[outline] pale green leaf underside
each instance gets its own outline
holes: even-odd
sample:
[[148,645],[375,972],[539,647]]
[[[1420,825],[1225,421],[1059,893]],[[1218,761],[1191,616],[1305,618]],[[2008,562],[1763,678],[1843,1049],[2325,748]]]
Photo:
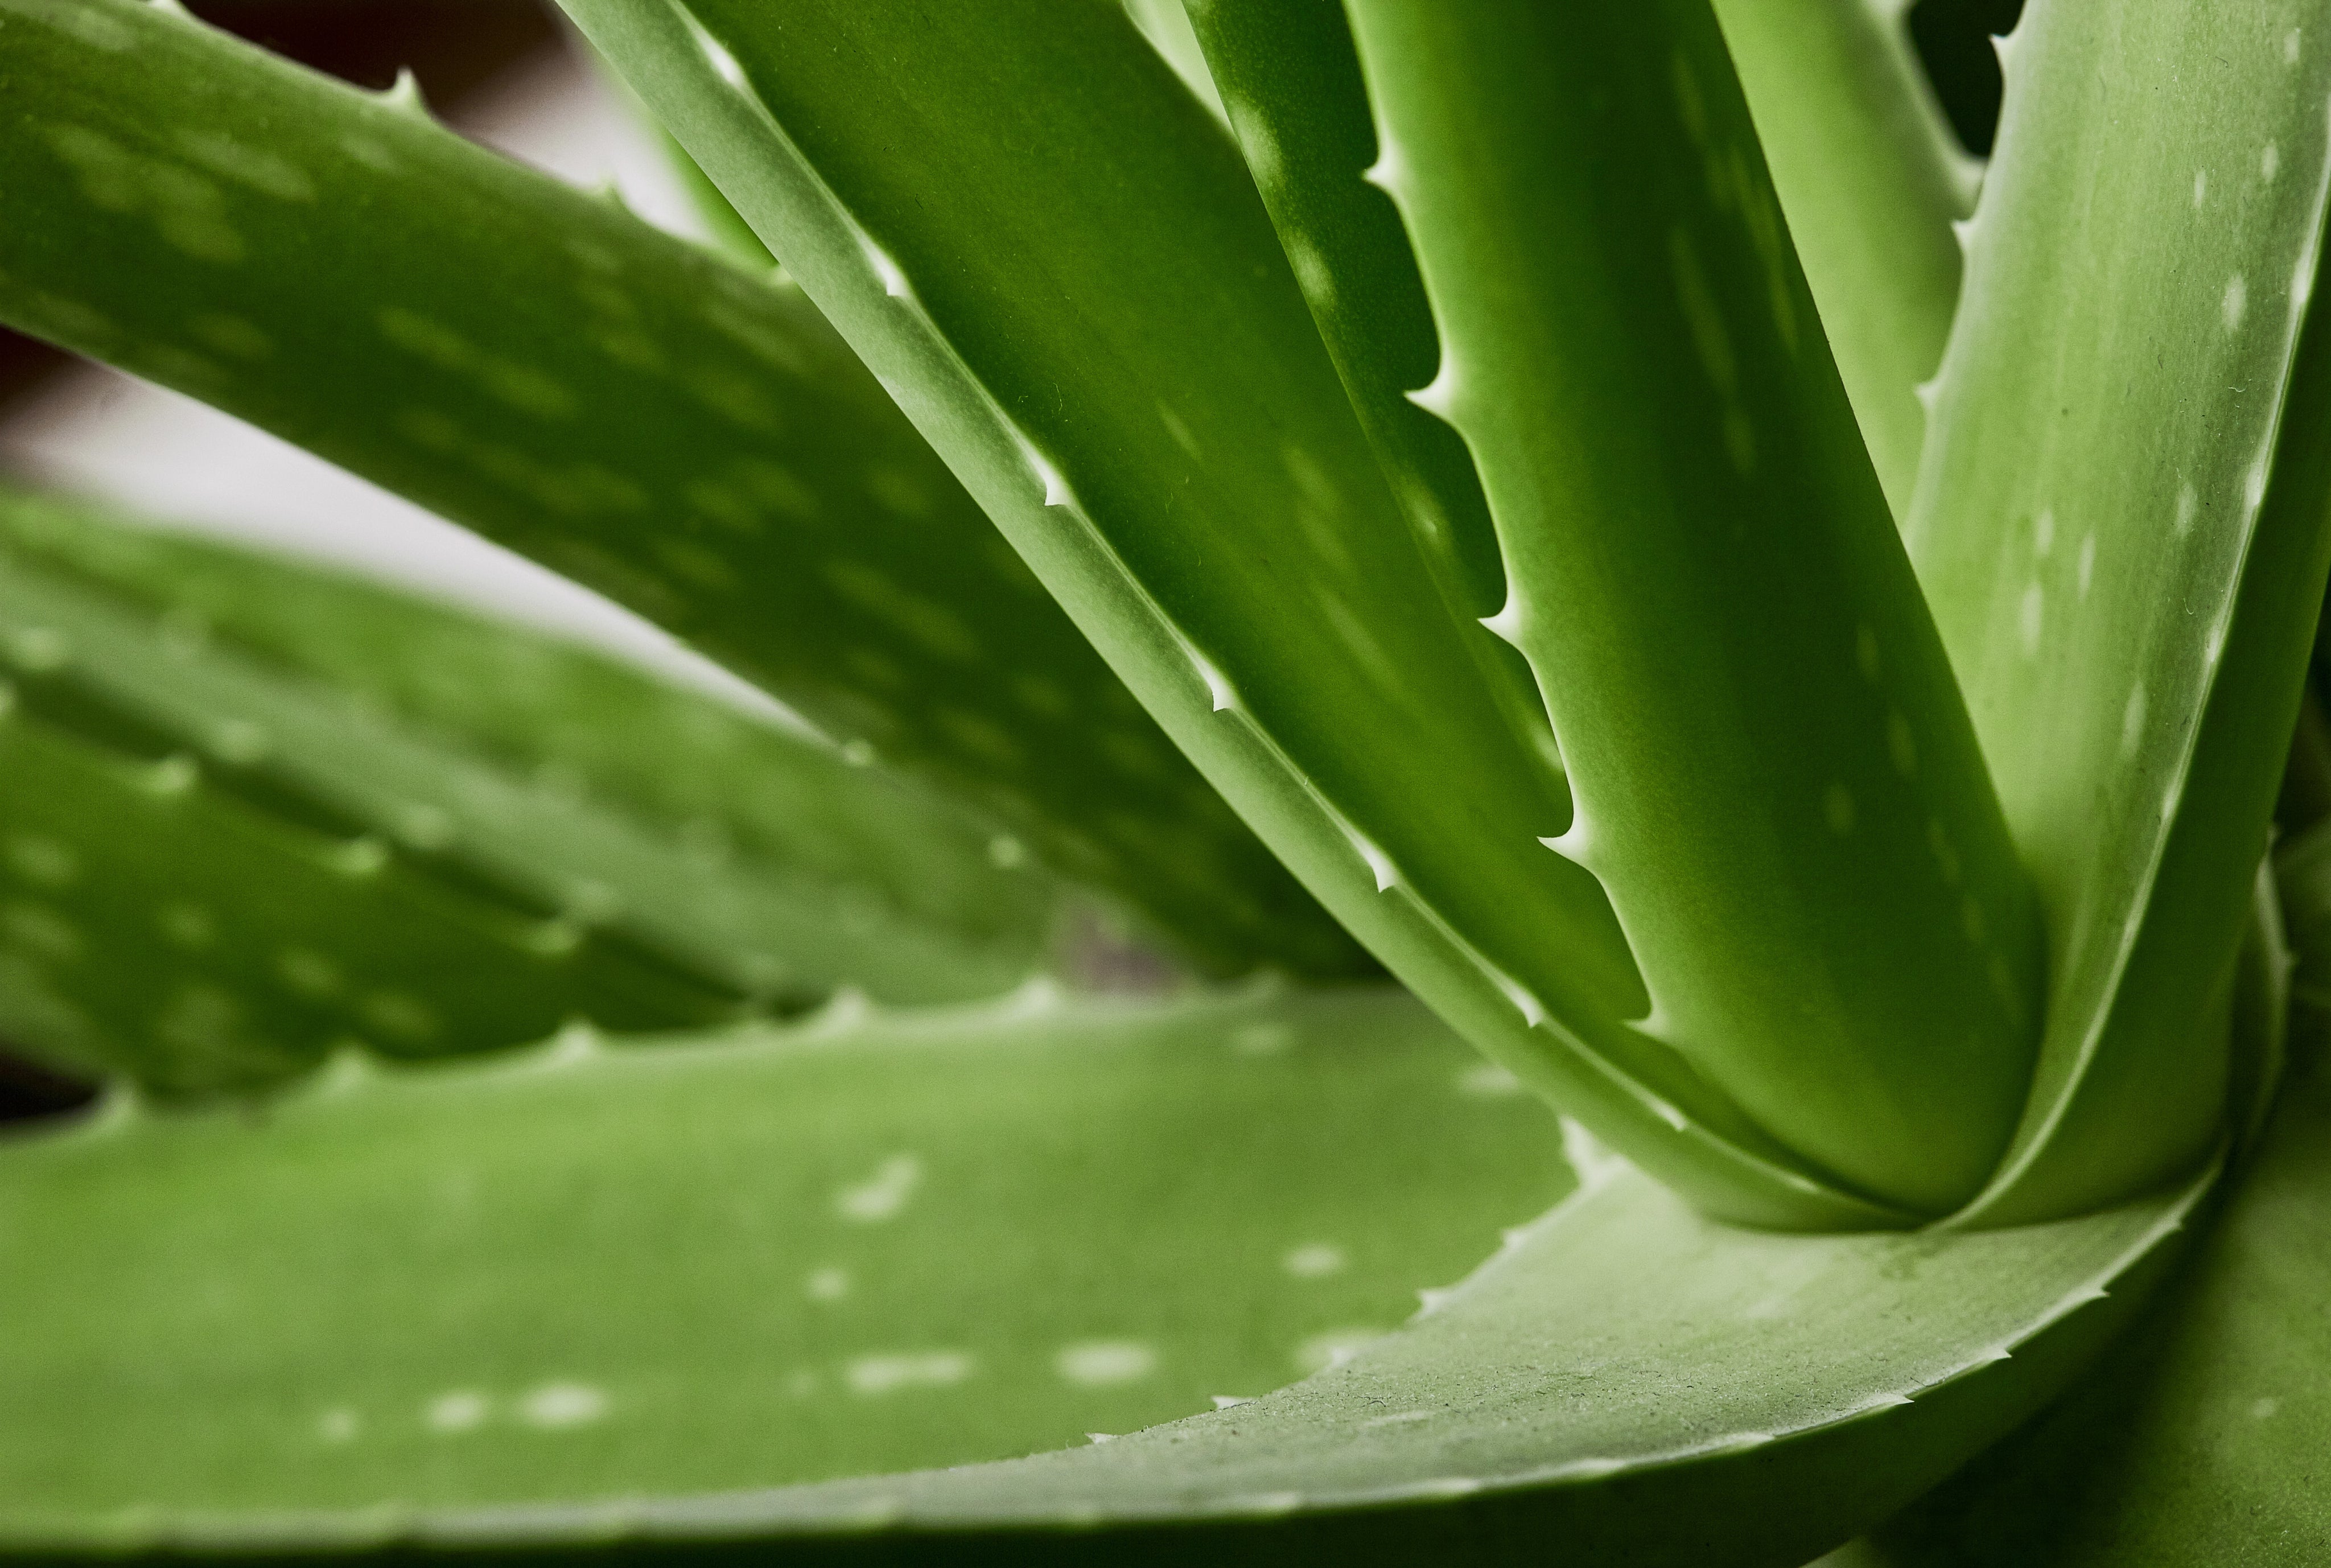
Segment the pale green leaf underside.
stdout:
[[1346,972],[1366,962],[1158,732],[864,369],[801,296],[486,152],[407,111],[304,71],[176,14],[125,0],[0,0],[13,86],[0,129],[0,315],[14,325],[206,399],[608,593],[775,692],[840,742],[866,744],[888,764],[966,796],[1061,872],[1120,893],[1211,967]]
[[1916,393],[1938,367],[1959,291],[1962,255],[1950,226],[1971,208],[1981,169],[1956,144],[1914,50],[1908,25],[1908,0],[1822,0],[1784,6],[1764,0],[1717,0],[1716,6],[1788,225],[1875,468],[1898,519],[1909,512],[1926,417]]
[[1499,717],[1387,490],[1261,204],[1233,148],[1116,7],[1016,0],[1001,9],[930,14],[899,1],[787,5],[575,0],[568,8],[775,251],[1166,727],[1322,901],[1460,1031],[1638,1159],[1722,1211],[1789,1226],[1870,1222],[1892,1216],[1797,1169],[1666,1048],[1619,1027],[1646,1005],[1625,944],[1593,878],[1538,844],[1567,818],[1556,784]]
[[[347,1042],[404,1056],[514,1046],[576,1016],[618,1030],[669,1026],[805,1003],[842,985],[903,1002],[986,995],[1010,988],[1042,961],[1056,897],[1041,874],[996,868],[986,831],[816,746],[564,645],[308,568],[138,534],[86,508],[0,495],[0,670],[8,679],[0,870],[0,1005],[13,1042],[43,1055],[119,1069],[170,1092],[233,1088],[290,1074]],[[690,771],[657,790],[651,766]]]
[[2051,962],[2041,1069],[2015,1145],[1975,1213],[2007,1220],[2107,1200],[2195,1159],[2216,1136],[2224,1063],[2198,1025],[2235,949],[2323,586],[2331,457],[2320,434],[2331,401],[2331,347],[2299,330],[2315,278],[2330,158],[2331,65],[2318,5],[2279,0],[2193,7],[2041,0],[2007,46],[2007,107],[1970,238],[1965,294],[1942,372],[1908,537],[2045,914]]
[[1935,1216],[1977,1191],[2013,1127],[2035,1041],[2040,940],[2033,908],[1947,662],[1879,487],[1776,202],[1723,38],[1704,0],[1670,0],[1574,14],[1526,0],[1449,5],[1349,0],[1384,151],[1370,176],[1398,200],[1441,334],[1441,362],[1415,400],[1456,427],[1479,467],[1510,590],[1493,623],[1535,669],[1578,803],[1572,830],[1546,847],[1595,874],[1617,911],[1652,1001],[1640,1032],[1674,1050],[1797,1157],[1872,1199]]
[[1032,990],[997,1008],[828,1018],[813,1026],[415,1069],[336,1074],[275,1102],[266,1116],[99,1114],[90,1124],[0,1142],[0,1549],[349,1544],[472,1529],[480,1507],[559,1505],[540,1533],[599,1535],[592,1508],[1021,1454],[1138,1428],[1284,1385],[1412,1315],[1419,1288],[1450,1284],[1571,1186],[1553,1117],[1389,988],[1063,1004]]
[[[1177,1019],[1065,1015],[976,1030],[900,1024],[792,1046],[739,1045],[376,1084],[290,1106],[266,1130],[145,1125],[24,1145],[0,1162],[0,1212],[16,1259],[40,1264],[52,1317],[0,1351],[0,1388],[44,1412],[39,1436],[0,1454],[15,1544],[641,1546],[745,1540],[946,1562],[973,1544],[1050,1559],[1124,1562],[1136,1551],[1394,1562],[1503,1561],[1519,1539],[1594,1561],[1786,1568],[1876,1522],[2048,1399],[2143,1297],[2203,1185],[2070,1221],[1958,1236],[1789,1237],[1717,1227],[1638,1174],[1609,1170],[1409,1326],[1283,1392],[1116,1440],[1009,1463],[688,1497],[674,1491],[1024,1447],[1160,1411],[1168,1381],[1185,1409],[1212,1377],[1283,1378],[1289,1335],[1396,1312],[1396,1288],[1479,1240],[1498,1212],[1552,1182],[1516,1175],[1544,1117],[1522,1100],[1468,1100],[1473,1077],[1405,999],[1360,994],[1187,1007]],[[1155,1346],[1158,1383],[1062,1394],[1067,1345]],[[1356,1293],[1327,1309],[1285,1277],[1305,1249],[1367,1235],[1399,1264],[1310,1282]],[[265,1199],[274,1212],[262,1240],[239,1203],[139,1213],[156,1180],[185,1198]],[[879,1207],[901,1190],[898,1214],[859,1229],[834,1204]],[[768,1103],[737,1111],[745,1073],[763,1074]],[[809,1302],[823,1268],[845,1269],[847,1292]],[[125,1241],[101,1256],[77,1242],[99,1222]],[[433,1183],[396,1178],[423,1151],[442,1167]],[[655,1135],[669,1115],[690,1118],[688,1145]],[[172,1403],[141,1392],[170,1368]],[[733,1169],[727,1203],[699,1201]]]

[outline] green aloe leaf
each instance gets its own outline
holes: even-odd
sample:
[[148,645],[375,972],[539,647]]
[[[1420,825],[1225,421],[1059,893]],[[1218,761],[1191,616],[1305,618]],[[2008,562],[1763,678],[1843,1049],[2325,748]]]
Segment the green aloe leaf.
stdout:
[[2331,1341],[2324,1303],[2331,1288],[2321,1237],[2331,1221],[2331,1077],[2322,1068],[2318,1014],[2313,1061],[2295,1074],[2255,1162],[2153,1310],[2061,1403],[1886,1530],[1862,1561],[1871,1568],[2178,1568],[2196,1563],[2243,1563],[2248,1568],[2305,1568],[2331,1555],[2331,1518],[2322,1487],[2323,1455],[2331,1444],[2331,1420],[2317,1394]]
[[2234,952],[2294,715],[2326,571],[2331,465],[2331,339],[2307,318],[2331,174],[2331,60],[2308,33],[2316,8],[2289,0],[2200,7],[2041,2],[2007,44],[2007,106],[1970,240],[1965,296],[1940,376],[1908,537],[2022,852],[2039,885],[2050,946],[2047,1027],[2039,1072],[2015,1143],[1976,1213],[1999,1220],[2063,1212],[2137,1188],[2198,1156],[2218,1135],[2224,1063],[2195,1027]]
[[1572,1185],[1551,1116],[1389,987],[1297,994],[1265,989],[1173,1002],[1059,1002],[1034,989],[1000,1008],[829,1017],[811,1026],[422,1069],[342,1072],[273,1103],[265,1117],[103,1111],[80,1126],[0,1139],[0,1553],[54,1547],[358,1545],[436,1533],[485,1506],[592,1506],[1008,1456],[1132,1430],[1282,1386],[1389,1329]]
[[1958,146],[1913,47],[1907,24],[1911,0],[1822,0],[1784,6],[1761,0],[1717,0],[1715,7],[1755,119],[1758,138],[1827,337],[1892,511],[1908,517],[1924,436],[1925,414],[1916,392],[1939,366],[1958,294],[1962,257],[1951,226],[1973,207],[1981,166]]
[[1577,16],[1527,0],[1448,6],[1352,0],[1350,9],[1384,147],[1370,177],[1393,193],[1407,222],[1442,340],[1440,370],[1413,397],[1461,432],[1479,464],[1511,587],[1493,625],[1530,660],[1566,759],[1578,821],[1547,848],[1595,873],[1615,905],[1655,1004],[1640,1031],[1678,1050],[1784,1144],[1858,1190],[1914,1212],[1943,1213],[1978,1190],[2014,1125],[2037,1034],[2039,936],[2032,904],[1950,670],[1865,451],[1761,159],[1747,109],[1707,0],[1666,0]]
[[1558,773],[1562,764],[1533,675],[1516,650],[1479,622],[1496,614],[1508,598],[1504,565],[1471,458],[1457,433],[1405,395],[1432,378],[1440,357],[1439,341],[1413,253],[1390,196],[1364,177],[1381,152],[1342,0],[1256,0],[1231,5],[1200,0],[1190,9],[1215,79],[1234,106],[1229,119],[1305,297],[1433,579],[1507,721],[1524,746]]
[[1558,778],[1513,735],[1423,565],[1238,153],[1116,6],[1007,3],[936,14],[903,0],[805,0],[777,12],[739,0],[574,0],[568,8],[866,360],[1166,729],[1331,910],[1464,1034],[1643,1163],[1720,1212],[1780,1224],[1865,1223],[1898,1216],[1807,1171],[1662,1042],[1621,1026],[1648,1005],[1622,933],[1592,875],[1537,845],[1570,824]]
[[602,203],[492,157],[401,107],[300,70],[171,12],[124,0],[0,0],[13,84],[0,123],[0,319],[214,403],[611,594],[774,691],[836,739],[969,798],[1061,872],[1121,894],[1208,966],[1346,973],[1366,961],[1161,736],[862,367],[802,298]]
[[1006,991],[1042,962],[1056,908],[1053,885],[1032,869],[1000,869],[988,829],[816,746],[574,648],[346,579],[219,546],[138,534],[83,507],[0,496],[0,668],[9,681],[1,774],[0,1000],[13,1043],[180,1093],[244,1086],[301,1069],[340,1043],[427,1056],[519,1044],[576,1015],[624,1030],[728,1017],[751,1007],[797,1006],[845,984],[901,1002],[950,999]]
[[[1873,1523],[2044,1402],[2141,1301],[2202,1186],[2051,1225],[1951,1235],[1784,1236],[1715,1225],[1638,1174],[1588,1162],[1589,1183],[1398,1333],[1371,1340],[1408,1294],[1551,1187],[1545,1114],[1524,1098],[1472,1098],[1477,1076],[1405,997],[1356,993],[873,1023],[790,1037],[369,1079],[289,1102],[264,1126],[214,1119],[114,1122],[0,1148],[10,1317],[35,1330],[0,1345],[0,1390],[42,1421],[10,1428],[0,1539],[21,1549],[604,1546],[756,1541],[939,1562],[984,1539],[1056,1559],[1115,1563],[1139,1550],[1447,1562],[1497,1542],[1556,1540],[1582,1560],[1788,1566]],[[1112,1430],[1279,1382],[1315,1356],[1332,1364],[1283,1392],[1121,1438],[999,1464],[822,1482],[858,1467],[954,1463]]]

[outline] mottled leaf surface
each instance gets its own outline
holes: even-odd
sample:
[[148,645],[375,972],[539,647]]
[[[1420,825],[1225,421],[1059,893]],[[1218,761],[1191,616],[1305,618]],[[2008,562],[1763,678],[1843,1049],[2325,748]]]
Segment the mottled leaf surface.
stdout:
[[2317,7],[2288,0],[2206,6],[2034,4],[2007,47],[2007,107],[1970,238],[1965,290],[1943,368],[1908,537],[2045,914],[2050,980],[2041,1066],[2014,1145],[1974,1214],[2003,1221],[2107,1201],[2196,1159],[2217,1136],[2225,1063],[2200,1021],[2234,953],[2291,727],[2326,571],[2331,342],[2307,314],[2331,172],[2331,64]]
[[[1553,1540],[1584,1562],[1789,1568],[1878,1520],[2046,1401],[2143,1298],[2200,1187],[2052,1225],[1958,1235],[1784,1236],[1717,1226],[1637,1173],[1604,1170],[1413,1323],[1275,1395],[1020,1461],[688,1497],[689,1477],[766,1479],[1004,1451],[1193,1402],[1227,1374],[1278,1381],[1333,1340],[1282,1341],[1320,1318],[1289,1249],[1369,1231],[1393,1267],[1322,1277],[1339,1313],[1398,1311],[1396,1289],[1478,1239],[1499,1207],[1543,1193],[1508,1141],[1545,1131],[1528,1101],[1465,1102],[1457,1058],[1417,1041],[1413,1003],[1348,995],[1205,1014],[1080,1037],[1066,1023],[952,1033],[911,1026],[775,1052],[749,1046],[628,1055],[622,1108],[584,1100],[604,1063],[474,1078],[456,1096],[417,1078],[290,1107],[267,1129],[133,1126],[0,1149],[0,1235],[52,1257],[103,1311],[138,1315],[135,1359],[84,1345],[91,1308],[0,1354],[0,1375],[56,1411],[42,1442],[0,1454],[12,1480],[0,1520],[16,1545],[356,1546],[409,1541],[445,1549],[738,1546],[791,1560],[953,1562],[979,1548],[1015,1561],[1536,1562]],[[279,1216],[262,1245],[215,1205],[197,1250],[181,1227],[103,1257],[62,1240],[67,1226],[147,1215],[147,1182],[180,1193],[266,1196]],[[747,1122],[702,1085],[757,1049],[787,1080]],[[1155,1349],[1153,1373],[1108,1390],[1062,1372],[1106,1365],[1094,1345]],[[1291,1027],[1287,1056],[1239,1062],[1245,1029]],[[656,1115],[686,1110],[698,1137],[646,1143]],[[451,1288],[391,1261],[418,1254],[461,1267]],[[419,1150],[444,1147],[435,1183],[397,1181]],[[143,1293],[164,1259],[192,1286],[169,1301]],[[754,1173],[726,1206],[698,1202],[728,1168]],[[296,1302],[305,1315],[254,1353],[255,1326]],[[1276,1080],[1311,1108],[1289,1121],[1261,1086]],[[281,1155],[236,1159],[197,1141],[233,1138]],[[472,1109],[500,1129],[497,1154],[460,1118]],[[843,1269],[849,1289],[817,1301],[821,1268]],[[183,1441],[188,1411],[202,1412],[207,1444]],[[685,1211],[660,1208],[688,1170]],[[243,1288],[289,1277],[284,1299]],[[501,1494],[536,1506],[461,1507]]]
[[1554,1117],[1394,990],[1060,1004],[1032,990],[1004,1008],[828,1018],[815,1026],[329,1078],[254,1117],[103,1112],[86,1125],[0,1139],[0,1551],[168,1544],[324,1545],[386,1541],[490,1504],[607,1505],[1009,1456],[1159,1422],[1291,1383],[1412,1316],[1419,1289],[1453,1281],[1572,1185]]
[[1442,345],[1438,372],[1413,396],[1461,433],[1480,470],[1510,590],[1492,625],[1531,661],[1567,766],[1576,820],[1546,849],[1600,879],[1641,966],[1651,1000],[1636,1032],[1678,1053],[1784,1145],[1852,1190],[1913,1212],[1944,1213],[1978,1190],[2014,1125],[2037,1036],[2039,936],[2032,903],[1942,648],[1882,496],[1793,252],[1723,38],[1704,0],[1569,12],[1525,0],[1460,6],[1352,0],[1349,7],[1384,148],[1369,177],[1394,194],[1415,247]]
[[1367,963],[1159,733],[862,367],[799,294],[457,138],[411,111],[296,68],[182,16],[125,0],[5,0],[9,91],[0,109],[0,319],[222,406],[610,594],[776,693],[833,737],[973,801],[1062,873],[1116,891],[1212,968],[1346,972]]
[[1052,885],[1030,869],[999,869],[990,832],[816,746],[559,643],[332,575],[215,546],[140,535],[85,508],[12,495],[0,501],[0,666],[8,679],[0,969],[12,1043],[180,1093],[248,1086],[298,1070],[339,1043],[426,1056],[519,1044],[576,1015],[620,1030],[669,1025],[809,1002],[842,984],[898,1000],[950,999],[1006,991],[1042,962],[1056,905]]

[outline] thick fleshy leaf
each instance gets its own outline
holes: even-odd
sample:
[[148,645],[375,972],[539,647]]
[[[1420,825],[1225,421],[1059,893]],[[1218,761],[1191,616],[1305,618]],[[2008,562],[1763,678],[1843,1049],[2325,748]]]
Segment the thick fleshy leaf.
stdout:
[[1755,119],[1758,138],[1827,337],[1872,460],[1897,518],[1908,516],[1924,435],[1925,413],[1915,393],[1939,366],[1956,300],[1962,257],[1950,226],[1971,210],[1981,168],[1958,145],[1918,60],[1907,26],[1911,0],[1816,0],[1811,5],[1774,5],[1766,0],[1716,0],[1715,7]]
[[85,1125],[0,1142],[0,1552],[167,1544],[325,1545],[393,1539],[485,1505],[606,1505],[1019,1454],[1161,1421],[1288,1383],[1402,1322],[1424,1288],[1452,1281],[1571,1186],[1554,1117],[1396,991],[1060,1003],[1032,991],[1001,1009],[829,1018],[814,1027],[414,1069],[345,1073],[274,1102],[265,1116],[103,1113]]
[[1814,1177],[1664,1044],[1621,1026],[1648,1005],[1622,936],[1594,877],[1537,843],[1568,824],[1557,778],[1512,735],[1421,560],[1238,153],[1116,6],[1024,0],[936,12],[906,0],[798,0],[779,11],[744,0],[571,0],[567,8],[712,176],[886,385],[1153,713],[1310,889],[1402,978],[1472,1040],[1634,1156],[1717,1211],[1787,1225],[1872,1222],[1891,1213]]
[[1965,296],[1940,377],[1908,538],[2044,910],[2050,953],[2041,1069],[2013,1146],[1974,1214],[2003,1221],[2107,1202],[2191,1161],[2217,1136],[2224,1061],[2200,1027],[2233,953],[2291,728],[2331,544],[2331,336],[2306,319],[2331,177],[2331,67],[2315,5],[2285,0],[2196,7],[2041,0],[2006,45],[2007,107],[1970,238]]
[[166,10],[122,0],[1,0],[11,85],[0,122],[0,319],[214,403],[609,594],[775,692],[835,738],[974,801],[1063,873],[1114,889],[1212,967],[1346,972],[1367,962],[1161,736],[867,373],[799,295],[461,140],[411,110],[310,74]]
[[1561,762],[1534,678],[1517,651],[1479,622],[1496,614],[1508,597],[1503,562],[1471,458],[1457,433],[1404,395],[1432,376],[1441,348],[1413,253],[1390,196],[1363,178],[1380,151],[1342,0],[1201,0],[1191,7],[1215,79],[1230,98],[1230,120],[1308,303],[1436,584],[1502,714],[1525,747],[1558,772]]
[[990,829],[816,746],[568,646],[318,571],[205,544],[142,536],[85,508],[13,495],[0,499],[0,667],[8,677],[0,994],[12,1042],[43,1054],[120,1069],[171,1092],[231,1088],[294,1072],[350,1040],[395,1054],[440,1054],[521,1044],[574,1014],[629,1030],[731,1016],[752,1006],[800,1004],[843,984],[903,1002],[981,996],[1009,989],[1042,961],[1056,908],[1052,884],[1032,870],[997,867]]
[[2252,1168],[2241,1174],[2219,1217],[2148,1316],[2047,1417],[1982,1459],[1886,1531],[1861,1560],[1866,1568],[2179,1568],[2199,1563],[2241,1563],[2246,1568],[2307,1568],[2331,1559],[2331,1506],[2323,1485],[2324,1455],[2331,1449],[2331,1407],[2321,1398],[2325,1366],[2331,1362],[2331,1264],[2322,1242],[2331,1221],[2331,1075],[2323,1070],[2319,1014],[2311,1063],[2295,1074]]
[[[1327,1278],[1339,1313],[1387,1311],[1405,1284],[1548,1178],[1517,1179],[1515,1145],[1544,1115],[1451,1104],[1453,1059],[1415,1042],[1412,1004],[1350,997],[1116,1026],[876,1031],[862,1041],[642,1053],[562,1073],[503,1069],[448,1094],[419,1078],[289,1107],[267,1127],[137,1126],[0,1150],[0,1231],[15,1262],[0,1299],[54,1303],[0,1350],[0,1387],[43,1421],[1,1457],[0,1532],[18,1549],[422,1546],[457,1549],[788,1546],[785,1559],[956,1562],[979,1547],[1021,1561],[1538,1562],[1553,1541],[1579,1562],[1788,1568],[1882,1517],[2050,1398],[2145,1297],[2202,1184],[2076,1221],[1961,1235],[1788,1236],[1716,1226],[1635,1172],[1606,1172],[1412,1324],[1282,1392],[1112,1440],[997,1464],[686,1497],[692,1478],[831,1475],[850,1466],[1010,1450],[1172,1405],[1231,1375],[1270,1379],[1343,1337],[1284,1342],[1328,1319],[1285,1272],[1322,1241],[1371,1234],[1387,1267]],[[1256,1026],[1304,1037],[1284,1060],[1237,1061]],[[767,1078],[767,1102],[738,1114],[743,1060]],[[688,1117],[691,1140],[655,1136],[666,1113]],[[442,1163],[432,1182],[404,1179],[423,1150]],[[122,1239],[102,1253],[81,1244],[94,1227]],[[1151,1367],[1111,1389],[1103,1367]]]
[[1654,1005],[1641,1032],[1674,1049],[1792,1150],[1862,1192],[1916,1212],[1942,1213],[1977,1192],[2015,1124],[2037,1035],[2039,935],[2031,897],[1942,649],[1870,463],[1762,162],[1747,109],[1708,0],[1660,0],[1578,13],[1527,0],[1445,5],[1349,0],[1384,152],[1369,177],[1394,193],[1415,247],[1443,346],[1439,372],[1414,397],[1461,432],[1479,467],[1510,590],[1494,622],[1536,670],[1577,801],[1577,822],[1548,848],[1599,877],[1629,937]]

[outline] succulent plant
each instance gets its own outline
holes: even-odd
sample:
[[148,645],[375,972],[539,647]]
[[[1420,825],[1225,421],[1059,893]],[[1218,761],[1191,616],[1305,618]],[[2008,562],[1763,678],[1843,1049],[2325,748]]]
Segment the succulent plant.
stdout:
[[[1799,1563],[2323,1562],[2330,1087],[2290,1022],[2331,995],[2331,752],[2306,685],[2331,547],[2331,328],[2310,313],[2331,177],[2331,10],[2315,0],[2034,0],[2001,49],[2006,100],[1986,165],[1953,141],[1892,0],[561,0],[699,176],[728,248],[706,249],[461,141],[412,91],[347,88],[140,0],[0,0],[0,320],[243,417],[632,606],[793,708],[797,735],[546,637],[29,491],[0,499],[0,1034],[108,1088],[92,1108],[0,1140],[0,1555],[633,1557]],[[1145,988],[1096,984],[1097,927],[1175,974]]]

